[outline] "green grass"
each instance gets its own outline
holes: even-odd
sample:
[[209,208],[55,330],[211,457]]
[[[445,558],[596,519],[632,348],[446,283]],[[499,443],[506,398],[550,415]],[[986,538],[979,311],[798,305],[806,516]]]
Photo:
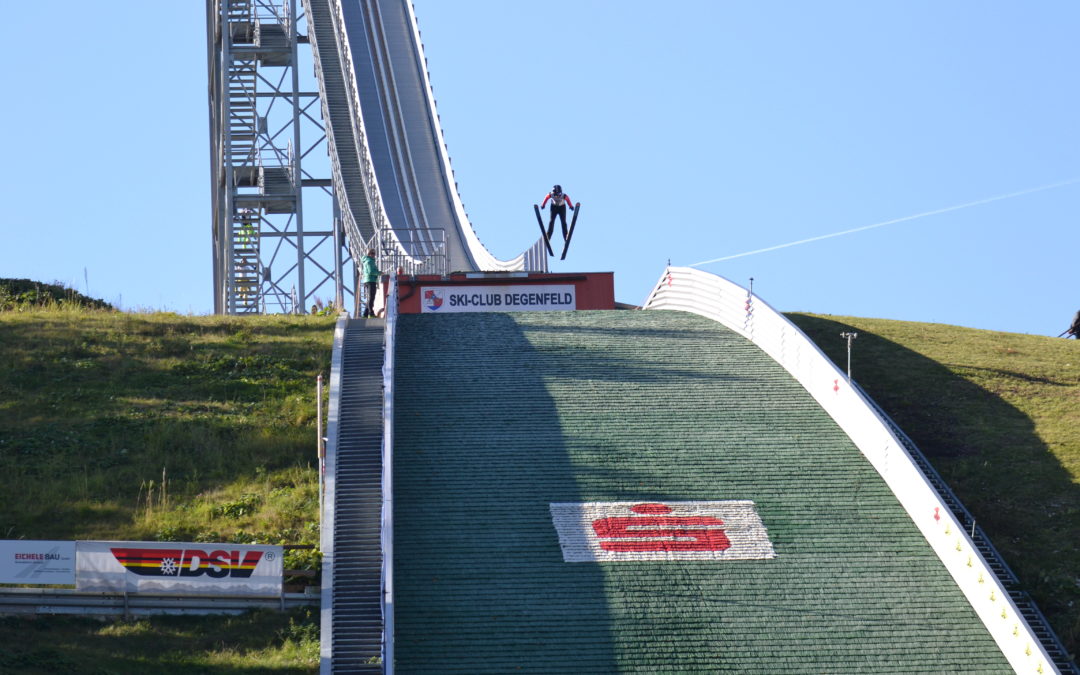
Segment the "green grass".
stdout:
[[332,318],[250,318],[184,317],[167,314],[138,315],[59,310],[0,314],[0,530],[2,538],[100,538],[184,540],[208,532],[231,539],[299,543],[311,541],[317,500],[315,461],[315,377],[329,367]]
[[[47,309],[28,307],[0,313],[0,538],[192,541],[286,544],[318,544],[315,380],[329,371],[333,317],[195,317],[170,314],[123,314],[56,302]],[[177,645],[168,672],[180,672],[181,655],[189,654],[192,672],[228,672],[233,661],[254,648],[250,640],[263,641],[254,664],[289,663],[298,668],[311,667],[310,653],[285,649],[268,626],[285,617],[251,619],[243,648],[223,642],[217,652],[199,642],[184,647],[184,635],[198,636],[198,619],[181,631],[165,620],[138,622],[144,638],[155,633]],[[107,629],[60,619],[40,619],[18,658],[36,658],[34,648],[70,660],[95,651],[90,648],[65,650],[56,646],[85,642]],[[317,552],[286,552],[286,569],[317,569]],[[140,671],[127,661],[116,672]],[[6,647],[0,647],[0,667],[9,656]],[[123,633],[117,627],[110,642],[119,643]],[[229,625],[244,626],[242,617]]]
[[128,622],[101,621],[87,618],[63,617],[34,618],[0,617],[0,673],[18,673],[26,675],[54,673],[85,673],[99,675],[126,673],[281,673],[312,673],[317,671],[319,648],[317,611],[302,609],[290,613],[256,612],[244,616],[178,617],[159,617]]
[[790,316],[842,369],[846,367],[846,342],[839,336],[842,331],[858,332],[852,351],[853,378],[902,426],[964,503],[1040,607],[1074,658],[1080,645],[1080,341],[978,330],[945,325],[856,318],[795,314]]

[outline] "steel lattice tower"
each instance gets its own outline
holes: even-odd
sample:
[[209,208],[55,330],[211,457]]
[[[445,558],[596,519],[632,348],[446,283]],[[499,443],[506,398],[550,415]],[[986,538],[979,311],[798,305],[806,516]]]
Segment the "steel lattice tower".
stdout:
[[302,79],[299,44],[307,44],[306,21],[295,0],[276,5],[266,0],[207,0],[214,296],[214,312],[220,314],[302,313],[324,298],[341,309],[348,296],[354,296],[355,279],[345,280],[345,267],[352,263],[343,253],[344,239],[333,196],[326,150],[326,136],[320,114],[318,87],[311,67]]

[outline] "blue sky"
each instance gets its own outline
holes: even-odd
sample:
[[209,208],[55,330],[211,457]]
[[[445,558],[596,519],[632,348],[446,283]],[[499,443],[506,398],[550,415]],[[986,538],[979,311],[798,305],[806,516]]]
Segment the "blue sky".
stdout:
[[[1080,135],[1079,4],[1063,1],[734,2],[685,0],[661,10],[646,0],[511,2],[496,0],[415,0],[441,119],[463,201],[481,239],[498,257],[510,258],[536,239],[532,207],[556,181],[584,206],[570,254],[556,271],[615,271],[617,300],[639,304],[668,262],[685,265],[892,221],[889,225],[701,266],[745,285],[779,310],[925,321],[1047,335],[1062,332],[1080,306],[1075,270],[1080,248],[1080,181]],[[2,76],[10,98],[0,115],[9,135],[2,179],[5,201],[0,276],[58,280],[127,307],[208,313],[212,305],[205,13],[203,3],[141,3],[128,0],[103,9],[89,3],[19,3],[7,10],[11,33],[0,48],[11,65]]]

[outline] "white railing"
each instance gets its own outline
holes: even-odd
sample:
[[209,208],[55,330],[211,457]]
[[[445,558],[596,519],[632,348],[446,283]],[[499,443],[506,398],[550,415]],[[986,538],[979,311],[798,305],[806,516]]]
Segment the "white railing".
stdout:
[[849,384],[846,377],[805,334],[786,318],[748,290],[724,278],[691,268],[668,266],[643,305],[644,310],[680,310],[711,318],[750,340],[781,365],[808,391],[849,437],[880,474],[943,563],[1017,673],[1058,673],[1042,644],[957,519],[899,441],[861,393]]
[[383,672],[387,675],[392,675],[394,660],[394,599],[393,552],[393,416],[396,325],[398,317],[398,296],[396,275],[391,275],[387,290],[384,341],[383,396],[382,480],[381,484],[382,500],[381,525],[382,569],[382,589],[383,645],[382,656]]

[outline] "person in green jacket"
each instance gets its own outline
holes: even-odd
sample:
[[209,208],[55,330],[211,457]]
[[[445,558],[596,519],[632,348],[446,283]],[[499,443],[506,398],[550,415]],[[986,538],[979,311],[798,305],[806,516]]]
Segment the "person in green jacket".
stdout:
[[366,255],[361,258],[362,272],[362,283],[364,284],[366,296],[366,304],[364,308],[362,318],[374,318],[376,315],[373,309],[377,286],[381,273],[377,266],[375,259],[376,250],[369,249]]

